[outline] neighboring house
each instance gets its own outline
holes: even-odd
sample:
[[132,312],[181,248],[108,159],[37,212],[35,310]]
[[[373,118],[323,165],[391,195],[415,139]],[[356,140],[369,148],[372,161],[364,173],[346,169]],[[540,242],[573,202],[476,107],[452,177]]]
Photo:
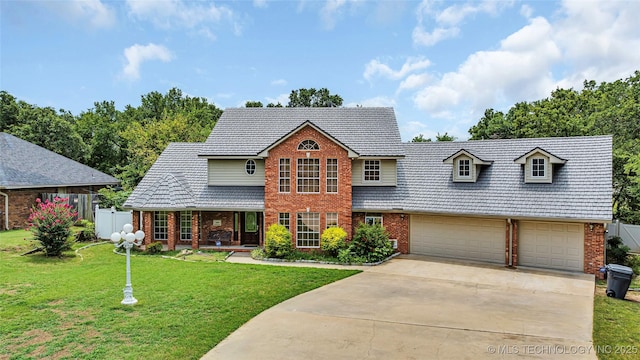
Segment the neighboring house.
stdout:
[[115,178],[92,168],[6,133],[0,131],[0,205],[0,215],[1,219],[0,230],[23,228],[27,225],[31,207],[35,204],[35,200],[49,193],[76,195],[77,194],[96,194],[99,189],[109,185],[116,185],[119,181]]
[[329,226],[341,226],[351,235],[359,223],[382,223],[400,252],[467,259],[516,266],[528,266],[594,273],[604,264],[604,225],[612,219],[612,140],[611,136],[420,143],[401,143],[393,108],[239,108],[225,110],[206,143],[173,143],[168,146],[126,202],[148,235],[145,242],[163,241],[172,249],[178,244],[189,244],[194,248],[218,243],[225,245],[263,244],[265,227],[278,222],[290,229],[296,248],[319,249],[321,232]]

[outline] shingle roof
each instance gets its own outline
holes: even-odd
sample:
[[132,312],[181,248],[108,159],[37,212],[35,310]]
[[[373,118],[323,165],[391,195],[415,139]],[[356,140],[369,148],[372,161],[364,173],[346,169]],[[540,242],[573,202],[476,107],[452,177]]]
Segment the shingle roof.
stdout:
[[202,147],[203,143],[170,143],[157,160],[124,204],[125,207],[143,210],[176,210],[194,208],[201,210],[264,210],[264,188],[256,186],[252,187],[232,186],[207,186],[207,179],[208,173],[207,159],[198,157]]
[[[401,209],[406,212],[417,212],[445,214],[547,219],[568,219],[602,221],[610,221],[612,217],[612,138],[608,136],[558,138],[491,140],[460,142],[404,143],[406,158],[398,160],[398,187],[353,187],[353,210],[375,211]],[[517,164],[513,160],[535,148],[539,147],[567,161],[564,165],[555,165],[552,184],[538,184],[524,183],[523,165]],[[492,165],[483,167],[476,183],[453,183],[452,178],[452,165],[443,163],[443,159],[464,148],[486,161],[493,161]]]
[[86,186],[95,185],[114,185],[119,183],[118,179],[63,156],[4,132],[0,132],[0,189],[15,189],[26,188],[49,187]]
[[226,109],[202,148],[200,155],[205,156],[254,156],[304,123],[308,121],[332,136],[337,140],[363,157],[371,156],[384,157],[402,157],[404,152],[393,108],[372,108],[359,107],[355,108],[236,108]]

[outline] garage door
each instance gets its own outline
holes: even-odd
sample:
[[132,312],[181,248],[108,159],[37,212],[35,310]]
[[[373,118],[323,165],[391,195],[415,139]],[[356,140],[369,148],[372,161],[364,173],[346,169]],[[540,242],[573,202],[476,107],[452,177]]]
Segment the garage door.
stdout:
[[416,254],[429,255],[499,263],[504,263],[505,255],[505,242],[506,226],[504,220],[496,219],[473,218],[440,216],[412,215],[410,226],[410,252]]
[[518,224],[519,229],[518,250],[519,255],[518,260],[518,265],[575,271],[583,271],[584,228],[582,224],[568,223],[540,222],[527,222],[523,221]]

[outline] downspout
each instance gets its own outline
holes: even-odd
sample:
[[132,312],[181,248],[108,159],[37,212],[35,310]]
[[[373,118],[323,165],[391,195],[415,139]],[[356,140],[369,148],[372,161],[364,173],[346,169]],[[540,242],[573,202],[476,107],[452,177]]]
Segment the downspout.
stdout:
[[5,197],[4,208],[5,222],[4,220],[5,226],[5,230],[9,230],[9,217],[8,219],[9,213],[9,209],[8,194],[1,192],[0,191],[0,195],[4,196]]
[[509,225],[509,243],[508,252],[509,256],[508,265],[509,267],[513,267],[513,226],[512,219],[508,217],[507,221]]

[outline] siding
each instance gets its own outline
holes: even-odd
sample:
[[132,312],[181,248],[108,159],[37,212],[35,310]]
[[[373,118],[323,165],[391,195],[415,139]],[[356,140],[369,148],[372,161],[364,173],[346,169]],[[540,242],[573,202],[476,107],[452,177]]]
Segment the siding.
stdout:
[[364,160],[354,160],[352,163],[352,186],[397,186],[397,161],[394,159],[385,159],[381,161],[381,182],[363,182],[363,168]]
[[208,162],[208,185],[213,186],[264,186],[265,182],[265,171],[264,160],[258,159],[253,159],[256,163],[256,170],[254,175],[247,175],[245,171],[245,164],[247,160],[243,159],[224,160],[210,159]]

